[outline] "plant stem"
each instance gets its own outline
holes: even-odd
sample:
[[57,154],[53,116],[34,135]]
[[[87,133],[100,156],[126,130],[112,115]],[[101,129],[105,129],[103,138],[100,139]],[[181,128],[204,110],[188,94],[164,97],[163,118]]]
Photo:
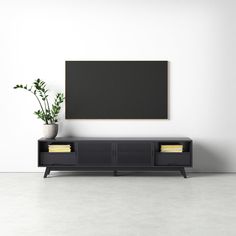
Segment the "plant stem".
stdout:
[[46,116],[47,116],[47,110],[45,100],[42,102],[44,103],[44,107]]
[[53,122],[53,121],[51,117],[51,113],[49,103],[47,98],[46,97],[46,102],[48,107],[48,111],[50,116],[50,120],[52,124]]
[[38,97],[34,92],[30,91],[36,98],[38,101],[42,111],[44,115],[46,124],[48,124],[48,121],[44,110],[39,98]]

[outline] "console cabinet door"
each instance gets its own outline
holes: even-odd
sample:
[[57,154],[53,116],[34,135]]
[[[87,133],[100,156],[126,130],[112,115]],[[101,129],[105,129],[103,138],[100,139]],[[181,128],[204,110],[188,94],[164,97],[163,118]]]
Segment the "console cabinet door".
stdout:
[[125,142],[121,142],[117,143],[116,148],[117,152],[116,153],[116,165],[119,166],[130,166],[134,167],[139,166],[137,167],[153,166],[152,149],[152,144],[149,142],[141,142],[137,141],[133,142],[132,141],[128,142],[127,141]]
[[112,144],[111,142],[107,142],[101,141],[102,142],[96,141],[82,141],[78,142],[78,165],[81,166],[86,166],[91,167],[102,166],[106,167],[107,166],[111,166],[113,162],[112,148]]

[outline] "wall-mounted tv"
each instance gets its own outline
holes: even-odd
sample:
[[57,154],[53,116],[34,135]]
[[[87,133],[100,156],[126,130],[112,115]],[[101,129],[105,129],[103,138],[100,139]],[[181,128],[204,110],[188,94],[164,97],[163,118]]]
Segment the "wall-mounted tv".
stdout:
[[168,61],[66,61],[66,119],[168,119]]

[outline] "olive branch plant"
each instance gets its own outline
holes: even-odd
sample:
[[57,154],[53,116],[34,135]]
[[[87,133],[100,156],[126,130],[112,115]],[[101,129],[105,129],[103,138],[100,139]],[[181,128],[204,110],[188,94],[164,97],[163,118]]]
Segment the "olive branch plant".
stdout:
[[49,94],[48,93],[49,91],[45,82],[38,78],[38,79],[35,80],[31,86],[26,85],[18,84],[13,88],[16,89],[23,89],[33,94],[36,98],[39,104],[40,108],[40,109],[34,112],[34,113],[37,117],[45,122],[45,124],[53,124],[57,122],[58,120],[58,116],[61,109],[61,105],[63,102],[65,98],[63,93],[56,93],[56,95],[53,102],[50,107],[50,104],[48,98]]

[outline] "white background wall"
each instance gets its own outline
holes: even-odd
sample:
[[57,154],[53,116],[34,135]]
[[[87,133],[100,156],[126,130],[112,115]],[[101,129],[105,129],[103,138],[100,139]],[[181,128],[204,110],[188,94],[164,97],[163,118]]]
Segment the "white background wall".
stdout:
[[61,127],[59,135],[68,135],[88,137],[124,137],[188,136],[194,139],[194,171],[236,171],[236,63],[236,1],[230,0],[135,0],[96,0],[39,0],[35,1],[25,0],[0,0],[0,83],[1,87],[0,100],[1,113],[0,118],[1,126],[0,133],[1,160],[0,171],[43,171],[37,168],[37,140],[41,135],[42,122],[32,114],[37,108],[37,103],[31,95],[21,91],[11,89],[17,83],[29,83],[38,77],[46,81],[50,89],[54,91],[64,91],[65,69],[64,64],[66,60],[168,60],[170,64],[170,120],[164,120],[67,120],[61,119]]

